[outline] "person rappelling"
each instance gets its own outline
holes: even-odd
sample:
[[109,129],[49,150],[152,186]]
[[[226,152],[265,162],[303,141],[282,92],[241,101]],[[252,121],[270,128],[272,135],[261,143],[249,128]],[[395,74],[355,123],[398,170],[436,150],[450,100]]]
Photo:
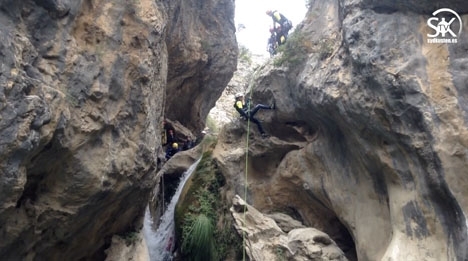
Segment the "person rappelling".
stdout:
[[264,109],[271,110],[275,109],[275,105],[273,102],[273,104],[269,106],[262,104],[258,104],[252,109],[250,105],[250,100],[247,100],[247,102],[245,102],[243,93],[239,93],[235,95],[235,102],[234,106],[236,110],[241,116],[244,120],[249,120],[253,122],[257,125],[257,127],[263,138],[268,137],[268,136],[263,129],[263,128],[259,120],[254,117],[257,112],[261,109]]

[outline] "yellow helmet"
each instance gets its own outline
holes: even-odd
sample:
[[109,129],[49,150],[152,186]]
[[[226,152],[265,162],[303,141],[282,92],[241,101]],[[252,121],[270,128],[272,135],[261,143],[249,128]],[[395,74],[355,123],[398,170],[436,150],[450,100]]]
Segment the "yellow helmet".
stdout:
[[283,36],[281,36],[280,41],[282,43],[284,43],[286,40],[287,39]]
[[178,144],[174,142],[172,145],[172,148],[177,149],[178,149]]

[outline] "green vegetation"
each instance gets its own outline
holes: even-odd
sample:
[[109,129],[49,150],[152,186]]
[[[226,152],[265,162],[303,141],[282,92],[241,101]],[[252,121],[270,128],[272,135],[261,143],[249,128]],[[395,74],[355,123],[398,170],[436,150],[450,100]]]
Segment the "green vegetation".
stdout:
[[308,54],[312,52],[314,48],[313,47],[313,43],[308,39],[304,35],[301,31],[295,30],[289,37],[285,44],[279,47],[277,52],[281,53],[275,57],[274,62],[274,66],[280,66],[286,63],[293,66],[301,65],[307,58]]
[[334,40],[331,38],[324,38],[319,41],[312,41],[306,37],[302,31],[294,31],[289,37],[285,44],[278,48],[279,55],[276,56],[274,60],[274,65],[277,66],[287,65],[294,68],[300,66],[305,62],[309,55],[314,53],[317,54],[320,60],[324,60],[329,57],[333,53],[334,47]]
[[320,41],[318,47],[318,51],[320,60],[323,60],[329,57],[333,52],[333,43],[331,39],[329,39],[325,38]]
[[218,132],[219,128],[216,123],[216,122],[213,118],[208,115],[206,119],[206,124],[205,122],[206,127],[207,127],[212,131],[216,133]]
[[276,260],[277,261],[286,261],[287,259],[286,255],[282,247],[277,246],[275,250]]
[[234,228],[232,216],[230,214],[226,208],[224,214],[228,216],[222,217],[220,229],[215,230],[215,237],[218,242],[217,246],[217,250],[219,254],[220,260],[225,260],[227,256],[231,256],[231,260],[241,260],[243,255],[243,245],[242,238],[238,236],[237,232]]
[[238,56],[239,62],[245,63],[249,65],[253,64],[252,63],[252,55],[250,51],[247,47],[240,45],[239,48],[239,52]]
[[121,236],[124,240],[126,245],[129,246],[134,244],[138,241],[139,237],[139,233],[135,231],[132,231],[127,233],[122,236]]
[[[203,214],[200,214],[192,220],[187,220],[186,223],[190,223],[191,227],[187,226],[185,230],[183,235],[184,239],[182,247],[182,251],[190,256],[191,260],[199,261],[208,260],[216,260],[215,256],[216,252],[214,248],[213,227],[211,221],[208,217]],[[192,219],[193,216],[188,216],[187,219]]]
[[[215,135],[211,135],[209,134],[204,137],[200,144],[202,148],[202,151],[206,152],[207,151],[212,151],[215,147],[217,143],[217,136]],[[197,165],[200,166],[200,165],[201,164]]]
[[185,260],[225,260],[227,256],[236,252],[241,254],[241,238],[237,236],[232,225],[232,218],[227,207],[222,204],[220,190],[225,183],[224,177],[218,169],[216,162],[212,157],[212,151],[217,140],[212,137],[208,136],[202,142],[204,150],[201,160],[183,192],[180,200],[176,208],[175,218],[176,224],[176,231],[178,238],[182,238],[182,254]]

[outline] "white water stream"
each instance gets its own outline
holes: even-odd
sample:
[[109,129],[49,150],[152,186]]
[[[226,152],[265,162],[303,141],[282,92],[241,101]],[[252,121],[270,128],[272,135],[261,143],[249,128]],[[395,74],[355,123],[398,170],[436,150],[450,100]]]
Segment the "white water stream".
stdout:
[[174,214],[175,208],[183,188],[186,182],[193,172],[201,159],[199,159],[188,168],[183,174],[178,187],[162,217],[160,224],[156,231],[153,228],[153,222],[148,206],[145,213],[143,231],[151,261],[156,261],[171,260],[171,255],[174,245],[173,241],[174,237]]

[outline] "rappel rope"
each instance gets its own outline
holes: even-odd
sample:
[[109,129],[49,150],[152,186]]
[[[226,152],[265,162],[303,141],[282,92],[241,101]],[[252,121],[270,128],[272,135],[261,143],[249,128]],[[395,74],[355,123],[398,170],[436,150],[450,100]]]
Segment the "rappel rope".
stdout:
[[164,175],[163,173],[161,177],[162,183],[161,181],[162,185],[162,212],[161,216],[164,215],[165,209],[165,198],[164,191],[165,193],[164,182]]
[[[246,225],[246,218],[247,204],[248,174],[248,168],[249,148],[250,126],[250,112],[252,93],[253,88],[251,88],[249,95],[249,101],[247,105],[248,112],[247,129],[246,143],[245,164],[245,169],[244,190],[244,200],[245,202],[243,212],[243,224]],[[247,260],[246,259],[246,240],[245,236],[246,232],[242,232],[243,240],[243,261]]]

